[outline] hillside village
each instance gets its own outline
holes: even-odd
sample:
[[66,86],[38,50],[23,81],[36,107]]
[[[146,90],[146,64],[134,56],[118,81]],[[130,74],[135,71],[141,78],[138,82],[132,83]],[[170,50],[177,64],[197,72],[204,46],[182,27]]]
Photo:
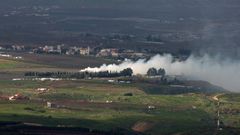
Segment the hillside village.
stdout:
[[27,47],[23,45],[2,46],[0,46],[0,51],[5,52],[25,52],[39,54],[46,54],[65,55],[75,55],[88,56],[103,57],[108,58],[123,59],[127,58],[132,59],[147,58],[151,54],[147,52],[139,52],[132,50],[127,49],[109,48],[101,48],[96,47],[92,48],[88,46],[86,47],[69,46],[65,46],[64,44],[61,45],[48,45],[37,47]]

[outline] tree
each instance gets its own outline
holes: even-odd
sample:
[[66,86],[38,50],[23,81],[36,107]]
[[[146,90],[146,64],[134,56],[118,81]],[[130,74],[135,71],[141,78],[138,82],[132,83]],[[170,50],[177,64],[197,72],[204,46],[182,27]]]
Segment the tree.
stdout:
[[157,74],[161,76],[165,76],[166,72],[165,69],[161,68],[159,70],[158,68],[158,73]]
[[147,75],[150,76],[156,76],[158,73],[156,68],[151,68],[147,71]]
[[127,68],[123,70],[120,72],[121,77],[122,76],[132,76],[133,72],[134,71],[130,68]]

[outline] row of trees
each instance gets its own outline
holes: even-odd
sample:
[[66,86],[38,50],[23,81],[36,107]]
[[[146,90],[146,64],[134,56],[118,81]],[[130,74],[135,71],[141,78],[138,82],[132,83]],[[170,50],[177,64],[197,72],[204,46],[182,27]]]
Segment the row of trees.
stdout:
[[152,67],[153,68],[151,68],[147,71],[147,75],[150,76],[159,76],[157,75],[161,76],[165,76],[166,74],[166,73],[165,69],[161,68],[160,67],[157,71],[157,69]]
[[[132,76],[133,72],[134,71],[130,68],[127,68],[119,72],[102,71],[98,72],[63,72],[26,72],[25,75],[27,77],[34,77],[51,78],[74,78],[81,79],[90,77],[94,78],[95,77],[115,77],[128,76]],[[148,68],[147,75],[150,76],[160,76],[164,77],[166,74],[166,73],[165,69],[161,68],[158,69],[158,70],[155,68],[150,68],[149,70]]]
[[26,72],[25,75],[27,77],[34,77],[51,78],[73,78],[82,79],[92,77],[90,78],[99,77],[115,77],[128,76],[132,76],[133,72],[131,68],[127,68],[119,72],[111,72],[107,71],[95,72]]

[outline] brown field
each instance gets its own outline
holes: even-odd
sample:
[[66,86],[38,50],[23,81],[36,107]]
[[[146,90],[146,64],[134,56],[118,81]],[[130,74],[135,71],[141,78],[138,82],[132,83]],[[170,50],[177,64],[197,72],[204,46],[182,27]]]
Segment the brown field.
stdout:
[[22,61],[29,63],[33,63],[43,65],[47,65],[51,67],[65,68],[78,69],[85,68],[91,66],[91,67],[98,66],[102,65],[104,63],[108,64],[114,62],[109,60],[94,57],[86,56],[76,56],[58,55],[36,54],[18,53],[10,53],[13,55],[19,56],[19,55],[23,57],[25,59]]
[[37,54],[17,53],[8,53],[15,57],[16,56],[21,56],[24,58],[22,59],[16,59],[12,58],[0,57],[0,70],[1,68],[0,75],[0,79],[3,79],[22,78],[25,72],[58,72],[56,71],[65,72],[78,72],[80,69],[88,67],[93,67],[102,65],[104,63],[108,64],[114,62],[114,61],[98,58],[87,56],[89,57],[83,56],[76,56],[56,55]]

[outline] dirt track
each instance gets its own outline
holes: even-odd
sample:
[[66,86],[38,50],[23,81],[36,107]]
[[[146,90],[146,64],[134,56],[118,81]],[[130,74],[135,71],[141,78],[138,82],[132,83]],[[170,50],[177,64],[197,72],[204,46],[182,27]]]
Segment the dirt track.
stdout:
[[222,94],[218,94],[212,97],[213,100],[218,101],[219,101],[219,96],[225,95],[223,93]]

